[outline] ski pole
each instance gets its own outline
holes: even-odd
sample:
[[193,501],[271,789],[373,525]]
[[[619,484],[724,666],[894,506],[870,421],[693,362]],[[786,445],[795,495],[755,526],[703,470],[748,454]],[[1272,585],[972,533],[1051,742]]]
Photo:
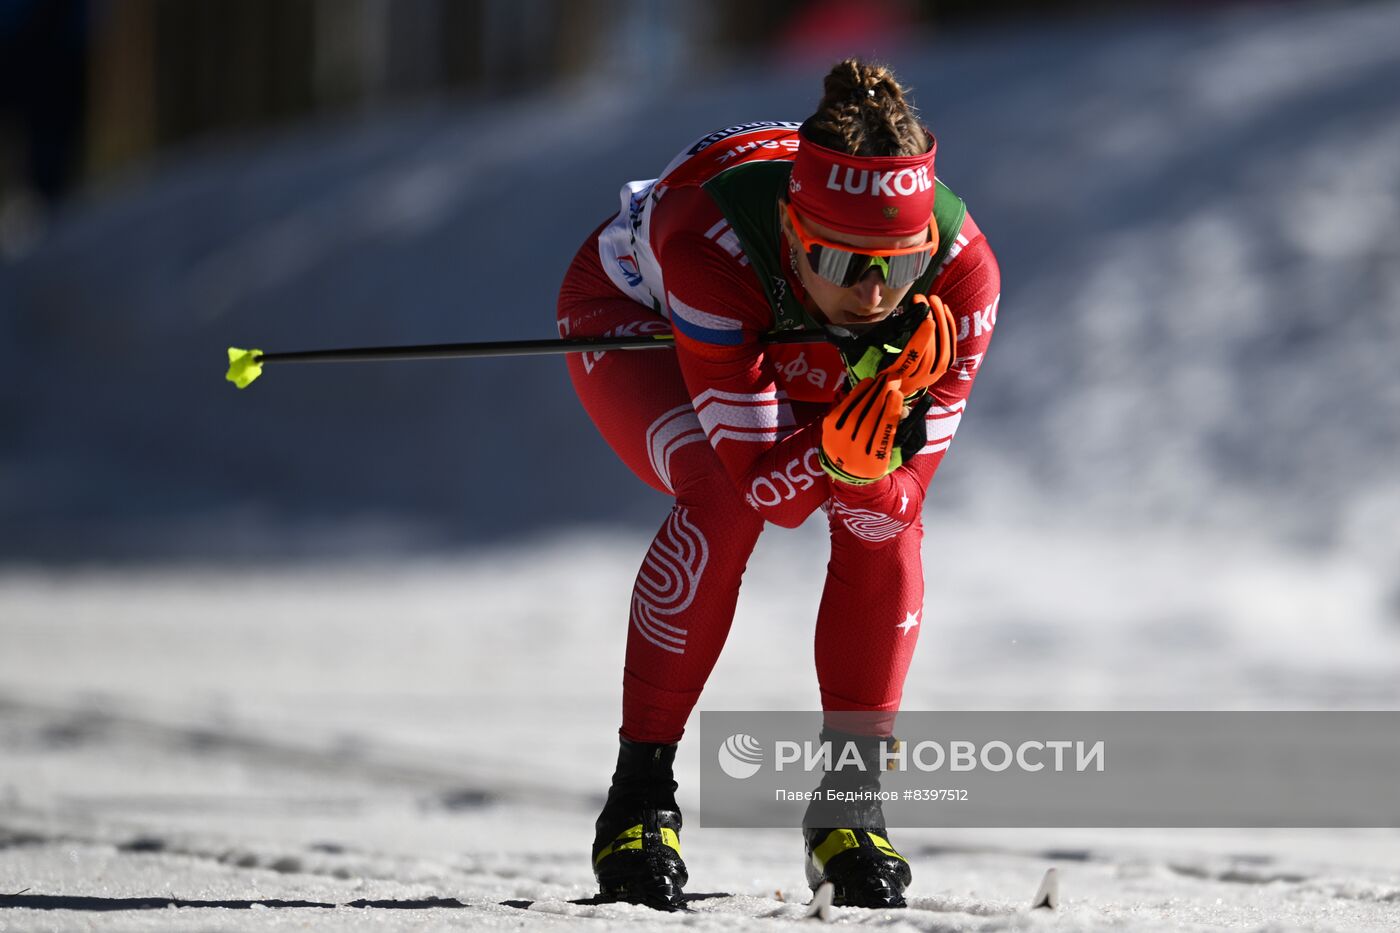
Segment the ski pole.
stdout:
[[[259,377],[264,364],[307,362],[354,362],[425,359],[500,357],[668,348],[674,345],[674,335],[666,333],[655,335],[569,338],[330,349],[267,353],[257,349],[227,348],[229,364],[226,379],[242,390]],[[769,344],[790,344],[824,342],[828,339],[825,332],[817,330],[791,330],[767,333],[762,340]]]

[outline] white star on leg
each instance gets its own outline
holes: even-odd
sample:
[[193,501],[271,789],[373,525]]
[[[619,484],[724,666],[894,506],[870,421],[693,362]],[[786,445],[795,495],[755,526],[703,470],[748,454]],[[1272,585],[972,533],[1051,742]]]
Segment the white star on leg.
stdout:
[[920,624],[919,616],[922,610],[912,613],[907,613],[903,622],[896,625],[896,627],[901,629],[903,634],[907,635],[911,629]]

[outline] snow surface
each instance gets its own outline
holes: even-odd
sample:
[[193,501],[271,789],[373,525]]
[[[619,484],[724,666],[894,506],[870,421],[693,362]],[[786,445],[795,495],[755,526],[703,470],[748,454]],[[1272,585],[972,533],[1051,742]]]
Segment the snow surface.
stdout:
[[[0,930],[587,928],[755,930],[805,920],[800,840],[791,832],[685,829],[694,895],[687,915],[572,903],[593,892],[586,852],[612,764],[630,581],[666,504],[624,473],[584,419],[555,360],[284,369],[240,394],[220,381],[222,349],[549,336],[556,278],[581,237],[610,210],[619,181],[649,175],[699,129],[810,110],[812,77],[739,71],[669,95],[593,90],[499,105],[450,105],[187,152],[66,212],[32,253],[0,270],[0,728]],[[1400,472],[1400,95],[1400,4],[1291,5],[1019,27],[918,40],[890,55],[940,134],[940,170],[990,232],[1006,274],[999,335],[927,510],[929,599],[904,705],[910,709],[1393,709],[1400,698]],[[915,869],[909,911],[835,911],[837,922],[901,930],[1400,929],[1400,831],[1012,830],[895,830]],[[736,625],[701,707],[799,709],[818,704],[809,647],[826,547],[818,524],[766,533],[746,579]],[[510,378],[532,425],[477,415],[475,400]],[[1062,907],[1054,914],[1026,910],[1046,868],[1060,871]],[[507,450],[543,471],[494,472],[479,449]],[[694,814],[696,751],[682,746],[682,807]],[[539,276],[520,277],[523,242],[537,244]]]
[[[397,565],[381,563],[281,570],[16,572],[0,579],[7,650],[0,658],[0,894],[29,891],[0,904],[5,929],[200,929],[498,927],[545,921],[606,928],[624,916],[644,929],[742,929],[802,918],[806,898],[797,833],[686,828],[692,893],[734,895],[696,900],[692,916],[658,916],[637,907],[575,905],[594,891],[585,852],[611,769],[629,581],[646,541],[585,530],[506,550]],[[1343,567],[1313,566],[1300,574],[1292,556],[1235,542],[1236,562],[1202,560],[1199,541],[1155,542],[1137,567],[1105,573],[1123,543],[1116,534],[952,524],[942,530],[1008,561],[963,569],[928,563],[938,602],[928,612],[906,699],[906,708],[1199,708],[1364,707],[1393,702],[1396,646],[1364,582]],[[1008,830],[895,830],[916,871],[907,912],[836,911],[838,921],[919,930],[1389,929],[1400,923],[1400,831]],[[824,534],[815,526],[764,538],[747,579],[733,635],[702,702],[702,708],[804,708],[816,704],[809,650],[816,593],[792,589],[793,565],[823,566]],[[1052,865],[1062,872],[1063,905],[1052,918],[1026,912],[1041,875]],[[684,744],[679,770],[682,807],[695,814],[697,758]],[[1159,573],[1197,581],[1188,592],[1157,591]],[[1329,632],[1309,623],[1333,599],[1337,625]],[[1263,586],[1277,601],[1261,605],[1244,597]]]

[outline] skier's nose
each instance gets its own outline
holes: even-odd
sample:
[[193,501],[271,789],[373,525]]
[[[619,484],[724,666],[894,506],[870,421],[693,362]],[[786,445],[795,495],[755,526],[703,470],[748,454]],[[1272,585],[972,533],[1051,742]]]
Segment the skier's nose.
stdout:
[[878,269],[870,269],[852,288],[859,302],[862,309],[869,313],[878,308],[882,299],[885,286],[884,274]]

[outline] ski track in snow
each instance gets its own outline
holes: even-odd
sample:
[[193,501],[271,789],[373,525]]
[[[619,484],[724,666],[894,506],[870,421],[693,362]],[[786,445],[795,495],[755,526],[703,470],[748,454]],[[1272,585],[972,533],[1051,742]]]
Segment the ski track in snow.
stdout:
[[[0,576],[0,613],[12,651],[0,656],[0,895],[3,929],[371,929],[545,926],[741,929],[809,922],[797,833],[686,828],[684,843],[692,873],[690,913],[663,916],[635,906],[576,903],[594,892],[586,851],[611,764],[628,583],[646,543],[642,534],[582,531],[514,549],[421,563],[236,571],[11,572]],[[1272,545],[1231,542],[1233,561],[1212,581],[1199,538],[1139,542],[1152,573],[1189,573],[1197,582],[1188,601],[1160,610],[1194,620],[1188,639],[1148,638],[1159,624],[1141,597],[1154,577],[1127,568],[1095,578],[1097,615],[1070,593],[1057,602],[1052,582],[1088,579],[1122,543],[1118,535],[948,523],[944,530],[1007,555],[1010,565],[950,576],[930,557],[928,577],[949,583],[911,670],[908,708],[973,707],[1002,695],[1004,706],[1164,708],[1198,705],[1201,682],[1221,695],[1233,670],[1235,707],[1368,705],[1395,676],[1393,635],[1364,612],[1370,597],[1358,582],[1351,627],[1313,635],[1330,643],[1329,676],[1289,679],[1311,644],[1279,614],[1282,644],[1249,654],[1277,620],[1240,612],[1241,589],[1262,572],[1279,605],[1307,614],[1345,568],[1296,575]],[[835,922],[914,930],[1386,929],[1400,922],[1400,833],[1392,831],[895,830],[916,871],[908,911],[834,911]],[[825,536],[815,527],[763,539],[753,562],[734,632],[701,708],[794,708],[815,690],[807,654],[817,593],[793,588],[781,568],[821,564]],[[1060,871],[1063,903],[1053,914],[1027,908],[1047,868]],[[697,759],[685,744],[678,765],[683,808],[694,808]],[[1215,671],[1201,664],[1201,644],[1232,656]],[[1055,541],[1059,556],[1038,574],[1024,569]],[[1014,571],[1019,588],[996,587]]]

